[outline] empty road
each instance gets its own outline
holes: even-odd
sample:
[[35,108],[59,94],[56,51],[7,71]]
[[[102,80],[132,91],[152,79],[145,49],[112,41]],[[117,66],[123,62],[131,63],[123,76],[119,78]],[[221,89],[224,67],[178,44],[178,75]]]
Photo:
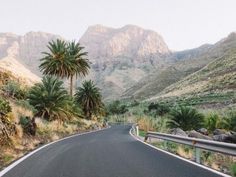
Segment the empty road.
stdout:
[[16,166],[2,177],[220,177],[218,175],[206,170],[154,149],[134,139],[129,133],[130,126],[114,126],[108,129],[67,139],[48,146],[37,152]]

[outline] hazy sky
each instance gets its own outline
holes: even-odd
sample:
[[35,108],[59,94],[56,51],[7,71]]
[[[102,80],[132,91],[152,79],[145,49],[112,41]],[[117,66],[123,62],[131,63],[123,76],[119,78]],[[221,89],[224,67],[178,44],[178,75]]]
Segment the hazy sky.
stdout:
[[162,35],[169,47],[174,50],[179,50],[196,47],[205,43],[213,43],[226,36],[231,32],[236,30],[236,0],[0,0],[0,32],[11,32],[19,34],[23,34],[29,31],[42,31],[59,34],[68,39],[78,39],[84,33],[88,26],[96,24],[100,24],[112,27],[121,27],[127,24],[133,24],[148,29],[152,29]]

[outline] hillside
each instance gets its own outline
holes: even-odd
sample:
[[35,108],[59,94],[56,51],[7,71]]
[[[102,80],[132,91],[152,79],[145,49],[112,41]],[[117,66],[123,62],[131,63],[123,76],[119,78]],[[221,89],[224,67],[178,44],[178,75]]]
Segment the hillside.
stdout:
[[[236,44],[235,33],[231,33],[228,37],[221,40],[213,45],[204,45],[198,48],[179,52],[175,52],[171,55],[169,60],[175,61],[177,62],[173,62],[172,66],[166,68],[158,71],[155,70],[145,77],[137,84],[133,85],[131,88],[124,92],[122,97],[125,99],[129,98],[138,99],[142,100],[150,98],[150,100],[154,100],[159,97],[164,93],[168,92],[167,90],[171,88],[175,90],[177,86],[175,83],[181,80],[195,72],[196,72],[205,66],[209,63],[224,55],[229,51],[236,48]],[[184,91],[186,86],[184,86],[183,89]]]
[[[180,97],[187,102],[190,100],[192,100],[191,104],[201,105],[209,107],[216,106],[223,106],[236,103],[235,91],[236,85],[236,33],[232,33],[226,38],[216,44],[216,46],[225,46],[224,51],[220,56],[206,66],[200,70],[180,81],[168,87],[155,97],[151,98],[147,100],[176,100]],[[229,48],[227,47],[232,46]]]
[[60,36],[52,35],[47,33],[39,32],[30,32],[22,36],[17,35],[10,33],[0,33],[0,72],[6,72],[10,73],[20,82],[30,86],[37,82],[39,83],[41,75],[38,68],[39,60],[41,56],[41,52],[46,49],[46,45],[50,40],[55,39]]

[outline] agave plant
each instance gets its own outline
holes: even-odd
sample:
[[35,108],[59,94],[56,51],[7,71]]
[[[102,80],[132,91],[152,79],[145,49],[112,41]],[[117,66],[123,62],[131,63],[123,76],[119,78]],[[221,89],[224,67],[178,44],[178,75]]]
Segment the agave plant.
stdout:
[[47,76],[42,78],[42,83],[39,83],[32,87],[29,93],[29,102],[36,110],[35,116],[38,116],[50,121],[53,120],[57,119],[61,121],[71,118],[73,114],[70,109],[71,99],[68,94],[67,92],[63,87],[63,82],[58,80],[57,78],[49,76]]
[[168,122],[168,126],[172,128],[176,128],[178,127],[184,130],[185,131],[189,130],[198,129],[202,127],[204,122],[204,115],[200,113],[195,109],[190,107],[182,107],[181,105],[181,107],[174,109],[170,112],[170,119]]
[[102,102],[102,97],[98,87],[92,82],[94,81],[88,80],[90,81],[85,81],[82,83],[82,87],[77,88],[77,91],[75,95],[75,100],[81,107],[87,119],[91,119],[92,118],[92,114],[96,114],[101,113],[102,110],[104,106]]

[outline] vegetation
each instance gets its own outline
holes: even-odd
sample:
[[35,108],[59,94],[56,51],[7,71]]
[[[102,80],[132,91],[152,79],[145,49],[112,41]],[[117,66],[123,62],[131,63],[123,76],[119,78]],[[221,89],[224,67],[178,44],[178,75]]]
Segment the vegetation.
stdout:
[[231,172],[233,177],[236,177],[236,163],[235,163],[231,165]]
[[15,132],[14,129],[15,127],[13,123],[12,125],[10,118],[9,119],[9,114],[12,110],[10,106],[9,102],[0,97],[0,144],[3,144],[5,142],[10,143],[10,135]]
[[4,85],[2,89],[5,94],[5,96],[15,99],[19,99],[18,100],[22,99],[26,99],[27,95],[27,92],[25,88],[22,88],[18,82],[11,80],[9,81],[8,81],[6,85]]
[[126,113],[128,110],[127,105],[123,104],[118,100],[117,100],[113,102],[109,104],[108,103],[106,110],[107,108],[107,113],[110,115],[117,115]]
[[227,118],[226,119],[227,121],[226,126],[228,129],[236,132],[236,112],[234,111],[230,111],[228,114]]
[[169,113],[170,109],[167,105],[163,104],[155,103],[151,103],[148,107],[148,112],[153,113],[154,113],[155,116],[162,116],[168,113]]
[[222,123],[221,125],[222,121],[219,119],[221,119],[218,114],[214,113],[210,113],[209,115],[205,117],[205,128],[206,126],[209,132],[213,132],[214,130],[218,128],[222,128]]
[[42,78],[42,83],[39,83],[32,87],[29,93],[29,103],[35,107],[36,111],[35,116],[44,118],[45,119],[49,121],[56,120],[56,119],[62,121],[62,120],[66,120],[71,118],[73,113],[71,112],[70,107],[71,99],[66,91],[63,86],[63,82],[58,80],[57,78],[49,76],[47,76]]
[[95,114],[95,115],[102,112],[104,106],[102,102],[102,97],[99,88],[93,83],[94,82],[90,80],[88,81],[84,81],[81,87],[78,87],[76,92],[75,97],[76,102],[80,105],[87,119],[91,120],[92,119],[92,115]]
[[73,77],[78,75],[80,76],[84,76],[88,74],[89,68],[90,68],[88,59],[86,59],[87,53],[88,52],[83,52],[84,47],[80,46],[80,44],[78,43],[72,42],[68,43],[62,40],[58,39],[55,41],[49,42],[48,47],[48,48],[50,52],[43,52],[44,56],[41,60],[40,70],[44,73],[43,74],[55,76],[62,78],[66,78],[69,79],[70,77],[70,96],[74,95],[73,94],[72,92],[73,88]]
[[172,110],[170,114],[170,119],[169,123],[168,123],[171,128],[177,128],[177,127],[181,128],[186,131],[187,130],[197,130],[203,126],[204,116],[203,114],[199,113],[196,109],[189,107],[182,107],[182,106],[178,108]]

